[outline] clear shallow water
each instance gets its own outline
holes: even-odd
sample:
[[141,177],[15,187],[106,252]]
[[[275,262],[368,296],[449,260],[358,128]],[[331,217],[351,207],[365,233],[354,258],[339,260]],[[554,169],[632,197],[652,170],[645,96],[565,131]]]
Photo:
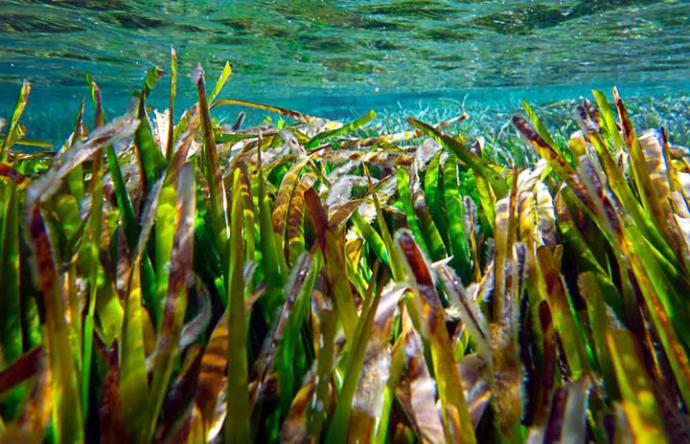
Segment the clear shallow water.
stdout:
[[[158,2],[127,0],[0,0],[0,114],[8,115],[22,79],[27,77],[34,86],[27,119],[45,121],[46,114],[52,118],[34,131],[34,135],[52,134],[50,127],[67,124],[85,91],[83,74],[90,71],[105,91],[106,101],[115,113],[126,110],[130,88],[140,84],[146,69],[155,64],[168,67],[170,45],[176,47],[180,60],[180,106],[194,101],[194,89],[188,79],[195,63],[202,62],[210,79],[216,77],[226,59],[233,63],[234,74],[224,95],[263,101],[328,115],[342,115],[370,108],[407,107],[418,102],[439,103],[466,100],[476,103],[512,105],[521,96],[541,103],[587,94],[591,87],[608,89],[617,84],[625,96],[685,95],[690,91],[690,1],[580,1],[313,1],[177,0]],[[154,105],[165,106],[168,85],[164,78],[152,99]]]

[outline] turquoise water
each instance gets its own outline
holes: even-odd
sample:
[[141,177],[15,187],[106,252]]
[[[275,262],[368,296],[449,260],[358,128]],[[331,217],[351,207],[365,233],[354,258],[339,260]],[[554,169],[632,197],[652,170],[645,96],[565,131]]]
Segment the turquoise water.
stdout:
[[[156,64],[168,67],[170,45],[175,47],[180,59],[180,105],[193,103],[195,93],[189,78],[196,63],[202,63],[210,78],[216,77],[226,59],[232,62],[234,74],[223,95],[292,107],[331,117],[350,115],[372,107],[379,109],[466,103],[494,106],[513,106],[521,96],[538,103],[586,95],[592,87],[607,89],[617,84],[625,97],[683,96],[690,92],[690,1],[372,1],[183,1],[152,2],[128,0],[2,0],[0,11],[0,114],[8,116],[22,79],[28,78],[34,86],[26,120],[43,122],[32,129],[34,136],[55,137],[56,128],[65,128],[85,91],[84,72],[90,72],[103,88],[106,102],[113,113],[125,112],[132,86],[139,86],[146,69]],[[164,108],[168,89],[164,78],[151,101]]]

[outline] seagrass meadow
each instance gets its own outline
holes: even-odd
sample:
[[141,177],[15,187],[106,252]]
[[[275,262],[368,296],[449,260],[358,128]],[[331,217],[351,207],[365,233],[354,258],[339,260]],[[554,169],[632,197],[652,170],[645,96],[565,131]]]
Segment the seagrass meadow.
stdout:
[[[346,124],[268,105],[234,99],[223,88],[232,71],[228,63],[216,82],[207,82],[200,66],[193,75],[199,101],[186,110],[176,110],[177,60],[173,50],[169,72],[150,69],[125,116],[106,116],[97,80],[87,76],[88,99],[77,110],[63,146],[51,152],[29,138],[21,120],[32,87],[24,82],[13,114],[3,121],[0,161],[0,441],[9,443],[394,442],[530,442],[660,443],[689,441],[688,408],[690,401],[690,153],[662,128],[635,128],[616,89],[610,94],[594,90],[591,99],[572,103],[571,131],[550,132],[529,103],[510,122],[522,139],[505,146],[456,130],[473,116],[461,113],[436,122],[409,118],[401,132],[364,130],[374,111]],[[245,128],[243,112],[235,121],[218,120],[218,110],[236,106],[270,115],[257,127]],[[171,89],[168,111],[151,110],[145,101],[154,87]],[[85,118],[85,108],[93,107],[94,120]]]

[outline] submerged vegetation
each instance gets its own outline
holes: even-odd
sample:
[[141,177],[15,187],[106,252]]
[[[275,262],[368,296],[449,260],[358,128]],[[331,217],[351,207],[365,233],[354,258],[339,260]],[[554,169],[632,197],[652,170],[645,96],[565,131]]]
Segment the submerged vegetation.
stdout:
[[[663,128],[636,133],[624,104],[614,89],[612,104],[602,91],[574,106],[577,129],[569,139],[552,136],[529,105],[511,121],[530,148],[488,149],[484,140],[453,131],[465,115],[428,123],[410,118],[407,132],[356,136],[375,114],[344,124],[280,108],[222,97],[221,91],[231,72],[228,64],[211,90],[200,67],[194,75],[199,101],[173,122],[177,73],[174,51],[172,55],[170,111],[150,111],[145,100],[164,72],[155,67],[147,75],[129,114],[109,120],[97,82],[87,78],[95,119],[87,125],[82,102],[69,137],[58,151],[29,153],[18,146],[25,132],[20,121],[31,87],[24,83],[14,113],[4,126],[0,157],[0,439],[5,442],[251,442],[478,442],[680,442],[689,440],[688,407],[690,400],[690,162],[688,150],[672,144]],[[232,125],[212,118],[216,109],[231,106],[268,111],[278,116],[253,129],[243,127],[243,113]]]

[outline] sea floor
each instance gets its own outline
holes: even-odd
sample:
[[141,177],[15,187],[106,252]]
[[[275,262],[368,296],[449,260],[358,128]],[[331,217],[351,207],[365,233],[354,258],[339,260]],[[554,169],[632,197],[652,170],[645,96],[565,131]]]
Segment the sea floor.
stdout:
[[[360,135],[394,133],[411,129],[406,119],[411,117],[430,122],[441,122],[466,113],[466,118],[458,122],[453,129],[469,136],[480,137],[487,143],[499,147],[511,146],[524,143],[510,122],[514,114],[524,112],[518,100],[482,102],[467,97],[460,99],[450,99],[445,97],[395,100],[389,97],[379,104],[369,98],[365,103],[358,99],[351,99],[340,103],[333,99],[334,104],[324,103],[317,107],[309,100],[295,100],[296,107],[289,106],[290,100],[282,100],[283,106],[320,117],[346,122],[356,118],[372,109],[378,114],[366,127],[359,130]],[[690,146],[690,94],[669,94],[656,96],[624,97],[636,127],[643,129],[665,127],[674,144]],[[69,100],[35,96],[30,99],[22,120],[28,131],[26,138],[45,141],[58,147],[63,143],[74,121],[80,100],[75,93]],[[575,117],[576,106],[588,97],[573,95],[571,99],[541,102],[525,97],[539,114],[549,130],[558,136],[567,138],[578,129]],[[241,111],[246,113],[245,125],[250,126],[277,116],[257,110],[238,107],[220,109],[213,115],[221,121],[234,122]],[[125,114],[132,105],[125,97],[105,97],[105,114],[110,118]],[[8,118],[16,98],[6,94],[0,100],[0,115]],[[165,108],[165,101],[154,101],[153,108],[161,110]],[[85,108],[87,121],[91,119],[89,106]],[[179,112],[187,108],[178,105]]]

